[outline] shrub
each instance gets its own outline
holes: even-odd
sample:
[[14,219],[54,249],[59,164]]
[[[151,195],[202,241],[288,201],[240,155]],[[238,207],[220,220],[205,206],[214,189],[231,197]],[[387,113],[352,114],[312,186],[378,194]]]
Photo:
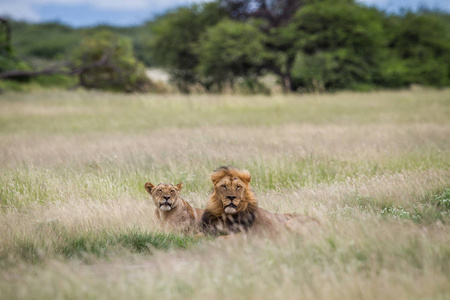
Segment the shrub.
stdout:
[[[134,56],[131,41],[127,38],[116,35],[109,31],[105,31],[97,32],[90,36],[85,36],[80,46],[75,50],[74,57],[74,62],[83,68],[79,75],[80,85],[88,88],[130,92],[143,92],[152,90],[152,82],[146,77],[144,65],[138,61]],[[95,63],[99,63],[99,66],[91,67]]]

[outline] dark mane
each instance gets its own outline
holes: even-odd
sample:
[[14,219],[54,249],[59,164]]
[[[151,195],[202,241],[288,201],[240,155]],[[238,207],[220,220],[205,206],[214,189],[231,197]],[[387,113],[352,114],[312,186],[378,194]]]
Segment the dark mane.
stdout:
[[213,172],[217,172],[223,170],[229,171],[229,170],[233,169],[237,169],[236,167],[227,165],[228,166],[221,166],[215,169]]
[[224,177],[237,177],[245,184],[244,197],[236,212],[232,214],[225,213],[222,203],[218,198],[215,187],[212,194],[209,199],[202,217],[202,223],[203,231],[214,234],[226,234],[244,231],[248,231],[253,225],[258,207],[258,202],[251,186],[250,187],[251,177],[249,171],[240,169],[230,166],[220,166],[219,168],[215,169],[211,175],[211,179],[214,186]]
[[224,214],[221,216],[216,216],[211,212],[205,209],[202,219],[202,225],[203,231],[210,234],[219,235],[224,235],[232,233],[247,232],[251,228],[255,221],[256,215],[257,206],[250,205],[247,210],[233,214],[228,215]]

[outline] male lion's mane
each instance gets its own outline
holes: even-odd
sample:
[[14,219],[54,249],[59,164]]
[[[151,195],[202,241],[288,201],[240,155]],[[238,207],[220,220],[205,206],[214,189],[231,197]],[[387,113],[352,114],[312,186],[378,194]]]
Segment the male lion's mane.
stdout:
[[[247,231],[254,223],[256,216],[256,212],[258,209],[258,202],[254,193],[249,184],[251,180],[251,176],[249,172],[245,170],[240,170],[234,167],[226,166],[222,166],[211,173],[211,179],[214,185],[214,190],[207,203],[202,219],[203,228],[207,233],[220,234],[227,234],[231,232],[236,233],[242,231]],[[242,200],[242,204],[238,206],[236,213],[232,214],[226,214],[222,203],[218,196],[215,184],[216,183],[226,176],[234,178],[236,177],[245,183],[244,192],[244,196]]]

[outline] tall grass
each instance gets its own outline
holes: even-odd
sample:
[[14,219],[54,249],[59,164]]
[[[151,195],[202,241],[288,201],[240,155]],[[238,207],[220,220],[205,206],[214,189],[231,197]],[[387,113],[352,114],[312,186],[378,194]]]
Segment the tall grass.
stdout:
[[[450,299],[450,91],[429,90],[297,96],[163,96],[121,95],[91,92],[65,92],[56,90],[31,93],[7,93],[0,96],[0,299],[90,298],[99,299],[147,298],[194,299],[206,297],[214,299],[385,299]],[[249,169],[260,206],[275,212],[295,212],[313,216],[322,222],[319,229],[301,234],[285,233],[275,238],[251,237],[217,240],[164,232],[156,224],[153,213],[154,207],[143,187],[145,182],[185,182],[181,196],[196,207],[204,207],[212,187],[208,176],[214,168],[225,164]]]

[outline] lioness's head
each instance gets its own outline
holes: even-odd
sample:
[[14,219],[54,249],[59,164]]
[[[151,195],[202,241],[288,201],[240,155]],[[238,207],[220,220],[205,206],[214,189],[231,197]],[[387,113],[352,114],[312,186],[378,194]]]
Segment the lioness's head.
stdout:
[[165,183],[158,184],[156,186],[149,182],[145,183],[145,188],[150,195],[152,196],[154,203],[156,207],[163,211],[169,211],[176,207],[180,191],[181,191],[183,183],[182,182],[176,185],[169,184]]
[[218,215],[220,210],[226,214],[235,214],[247,210],[248,206],[256,207],[257,203],[249,184],[251,181],[251,174],[246,170],[242,170],[232,167],[225,166],[217,169],[210,175],[214,186],[214,191],[212,197],[212,203],[208,203],[209,207]]

